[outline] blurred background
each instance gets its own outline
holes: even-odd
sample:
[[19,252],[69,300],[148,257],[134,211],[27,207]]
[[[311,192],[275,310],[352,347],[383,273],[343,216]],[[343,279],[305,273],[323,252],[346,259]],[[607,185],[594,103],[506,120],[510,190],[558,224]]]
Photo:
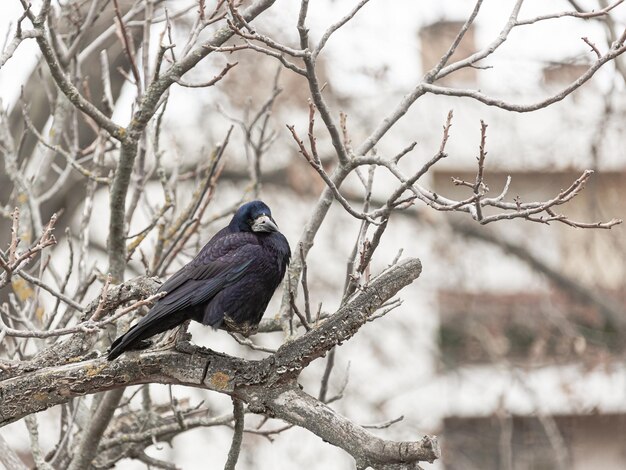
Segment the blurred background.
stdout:
[[[626,469],[626,378],[624,322],[626,315],[626,239],[623,224],[606,231],[512,219],[481,227],[466,214],[435,211],[417,201],[412,208],[394,215],[372,262],[372,273],[381,272],[399,252],[422,259],[422,277],[401,292],[402,306],[370,324],[337,350],[329,394],[343,393],[331,406],[361,425],[403,419],[374,433],[390,439],[414,440],[425,433],[441,436],[442,459],[423,468],[476,470]],[[448,110],[454,111],[446,158],[429,171],[421,182],[439,194],[459,200],[471,196],[471,189],[452,184],[452,177],[474,181],[482,119],[488,125],[485,181],[495,197],[512,177],[507,200],[542,201],[554,197],[589,168],[595,172],[584,191],[561,209],[565,215],[587,223],[626,218],[625,59],[621,57],[600,69],[591,80],[562,101],[530,113],[514,113],[464,98],[424,95],[377,145],[377,154],[391,156],[417,140],[416,149],[403,160],[404,169],[415,171],[437,152]],[[248,194],[253,150],[246,140],[245,127],[279,87],[267,119],[270,131],[276,133],[262,159],[258,195],[270,205],[281,229],[294,247],[325,184],[300,155],[285,125],[295,125],[304,136],[308,120],[308,86],[303,78],[279,67],[276,59],[247,51],[211,56],[183,78],[188,81],[205,81],[219,73],[227,62],[240,62],[215,88],[172,87],[161,131],[161,165],[182,175],[203,164],[231,125],[235,127],[225,154],[225,166],[198,241],[173,262],[170,272],[190,259],[204,241],[227,222],[219,214]],[[463,0],[393,1],[372,0],[327,44],[318,66],[332,112],[345,112],[350,138],[356,147],[441,58],[475,5]],[[466,68],[445,78],[442,85],[475,90],[511,103],[531,104],[559,92],[580,76],[597,57],[582,36],[604,53],[622,33],[626,23],[626,5],[620,4],[606,16],[586,19],[566,17],[516,28],[498,51],[475,68]],[[304,430],[292,428],[276,434],[246,433],[238,469],[349,469],[353,459]],[[312,304],[332,313],[341,299],[348,258],[358,235],[360,223],[335,202],[307,259]],[[22,130],[21,103],[27,103],[35,126],[47,133],[51,126],[49,78],[33,41],[24,42],[0,71],[0,95],[15,139]],[[89,265],[106,270],[107,188],[96,191],[89,227],[80,227],[84,189],[71,182],[74,175],[42,207],[42,218],[63,209],[56,234],[89,232]],[[181,433],[170,444],[150,445],[146,453],[184,469],[222,468],[233,431],[228,427],[209,427]],[[514,2],[488,0],[451,60],[461,59],[493,42],[506,23]],[[253,23],[258,31],[286,44],[298,44],[296,26],[299,2],[280,0]],[[115,105],[113,120],[126,126],[132,110],[134,88],[120,71],[128,67],[116,36],[107,47]],[[356,4],[349,0],[316,0],[309,7],[308,27],[314,40]],[[521,8],[522,19],[562,11],[601,9],[606,1],[528,1]],[[195,343],[245,357],[263,357],[227,336],[195,325],[191,329]],[[196,11],[194,3],[181,1],[158,2],[173,14],[172,42],[183,45]],[[230,399],[213,393],[172,387],[177,398],[203,404],[215,415],[230,410]],[[0,435],[27,461],[30,457],[28,434],[22,421],[0,429]],[[0,175],[0,203],[3,207],[0,238],[4,248],[9,236],[12,189],[5,173]],[[58,409],[40,416],[42,447],[52,447],[57,437]],[[23,142],[24,168],[54,174],[54,165],[42,167],[32,135]],[[0,38],[13,33],[22,9],[18,1],[4,2]],[[82,75],[96,77],[88,83],[95,103],[100,95],[98,53],[82,62]],[[305,390],[317,391],[326,361],[318,359],[301,377]],[[395,182],[381,173],[374,182],[373,201],[385,202]],[[321,122],[317,137],[322,160],[336,158]],[[362,199],[357,178],[348,179],[341,191],[355,204]],[[197,181],[191,178],[178,183],[175,197],[188,201]],[[146,199],[155,203],[163,198],[158,178],[146,183]],[[282,332],[255,336],[255,342],[277,348],[283,340]],[[54,250],[53,261],[62,273],[69,254],[63,242]],[[139,232],[150,221],[151,213],[138,211],[129,232]],[[152,387],[154,402],[170,403],[168,386]],[[131,260],[127,278],[144,273],[138,255]],[[118,462],[119,469],[146,468],[146,464],[128,459]],[[270,316],[280,308],[278,293],[266,315]],[[53,176],[39,180],[43,191],[52,185]],[[75,135],[87,145],[94,135]],[[148,253],[155,242],[153,236],[143,247]],[[85,296],[90,301],[99,291],[94,288]]]

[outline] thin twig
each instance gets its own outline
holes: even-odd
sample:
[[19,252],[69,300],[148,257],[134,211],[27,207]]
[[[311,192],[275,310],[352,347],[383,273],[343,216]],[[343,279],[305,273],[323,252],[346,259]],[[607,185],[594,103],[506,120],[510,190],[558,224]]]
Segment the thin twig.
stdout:
[[20,270],[15,273],[32,284],[36,285],[40,287],[48,292],[58,299],[80,312],[84,311],[84,307],[77,302],[62,293],[57,291],[39,279],[35,277],[28,274],[22,270]]
[[127,58],[131,66],[131,70],[140,96],[142,87],[141,78],[134,53],[134,49],[123,18],[120,11],[118,0],[113,0],[114,8],[116,19],[116,23],[119,29],[123,44],[123,48]]
[[297,306],[295,302],[295,295],[292,290],[289,295],[290,295],[290,297],[291,307],[293,311],[297,316],[301,322],[306,331],[310,331],[311,327],[307,321],[306,317],[301,313]]
[[206,82],[202,83],[194,84],[186,82],[181,79],[177,79],[176,83],[181,86],[191,88],[200,88],[209,87],[214,85],[225,77],[228,72],[238,64],[238,61],[233,63],[227,63],[220,73],[210,80]]
[[[8,327],[0,318],[0,331],[4,331],[9,336],[27,338],[45,338],[61,336],[78,333],[92,334],[98,332],[109,324],[116,322],[119,318],[145,305],[151,304],[155,301],[162,297],[166,293],[157,293],[145,299],[136,302],[105,319],[100,321],[95,321],[90,319],[72,327],[61,328],[53,330],[19,330]],[[4,304],[1,308],[6,314],[9,314],[8,305]]]
[[403,415],[399,416],[399,417],[385,421],[381,423],[371,424],[364,424],[361,426],[367,429],[385,429],[396,423],[400,422],[404,419]]
[[329,388],[329,382],[330,378],[335,362],[336,347],[328,352],[326,364],[320,385],[320,390],[318,395],[318,399],[323,403],[327,401],[328,392]]

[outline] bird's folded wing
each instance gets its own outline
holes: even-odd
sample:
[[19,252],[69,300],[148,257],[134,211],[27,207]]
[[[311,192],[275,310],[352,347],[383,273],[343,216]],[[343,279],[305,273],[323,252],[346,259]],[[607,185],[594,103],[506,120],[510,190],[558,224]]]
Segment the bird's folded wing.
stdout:
[[165,316],[171,313],[201,304],[209,300],[229,284],[236,282],[242,277],[258,257],[261,250],[260,245],[248,243],[245,237],[235,237],[242,234],[234,234],[217,241],[215,245],[207,246],[195,259],[176,273],[160,287],[159,292],[166,292],[165,296],[159,300],[142,321],[151,321]]
[[203,272],[203,276],[199,278],[188,278],[186,281],[179,284],[165,295],[159,302],[167,311],[175,311],[201,304],[209,300],[226,286],[240,279],[252,263],[253,259],[245,260],[232,260],[236,262],[227,264],[225,263],[213,262]]

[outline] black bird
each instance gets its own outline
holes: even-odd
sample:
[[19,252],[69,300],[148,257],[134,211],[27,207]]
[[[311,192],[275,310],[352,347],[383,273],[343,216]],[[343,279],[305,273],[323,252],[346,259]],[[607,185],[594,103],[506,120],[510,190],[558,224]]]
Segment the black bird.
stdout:
[[237,210],[229,224],[214,235],[194,259],[173,275],[157,291],[166,293],[139,322],[112,343],[107,359],[113,360],[125,351],[144,347],[145,339],[175,327],[190,319],[218,328],[247,332],[255,330],[275,290],[283,279],[291,254],[287,239],[280,233],[267,204],[257,200],[244,204]]

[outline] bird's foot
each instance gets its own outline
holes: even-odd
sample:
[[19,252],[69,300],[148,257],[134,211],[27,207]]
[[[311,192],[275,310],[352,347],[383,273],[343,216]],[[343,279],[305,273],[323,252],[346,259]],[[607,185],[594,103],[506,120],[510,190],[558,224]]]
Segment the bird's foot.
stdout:
[[170,339],[174,341],[174,349],[181,352],[190,352],[194,347],[191,343],[192,335],[188,332],[188,328],[190,321],[188,320],[181,325],[181,326]]
[[197,349],[198,348],[191,343],[187,341],[179,341],[181,342],[177,342],[174,346],[175,351],[188,354],[193,354]]
[[230,316],[226,315],[224,317],[223,326],[225,330],[234,333],[238,333],[247,338],[248,337],[257,333],[258,329],[258,324],[252,324],[248,322],[242,323],[238,323],[233,320]]

